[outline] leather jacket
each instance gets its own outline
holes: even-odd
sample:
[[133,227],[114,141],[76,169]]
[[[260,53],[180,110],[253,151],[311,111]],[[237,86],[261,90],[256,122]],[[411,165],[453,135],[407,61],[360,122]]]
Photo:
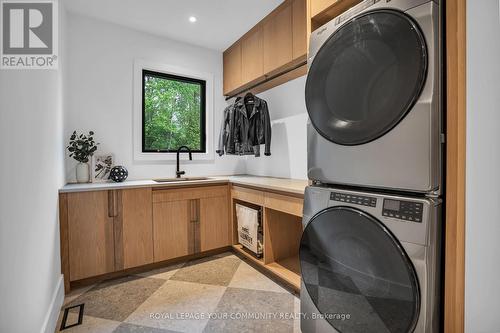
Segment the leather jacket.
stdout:
[[255,157],[260,156],[260,145],[264,143],[265,147],[264,155],[271,156],[270,145],[271,147],[271,125],[267,102],[255,96],[251,96],[253,103],[249,102],[246,97],[236,101],[234,105],[234,137],[235,149],[237,154],[245,154],[253,150]]
[[239,96],[234,103],[224,109],[222,122],[216,152],[220,157],[225,154],[234,155],[254,155],[254,147],[249,147],[243,148],[240,144],[236,145],[234,140],[235,136],[234,134],[235,130],[235,103],[241,99]]
[[220,131],[219,135],[218,144],[216,152],[221,157],[224,153],[229,154],[236,154],[234,139],[234,103],[225,108],[223,113],[223,117]]

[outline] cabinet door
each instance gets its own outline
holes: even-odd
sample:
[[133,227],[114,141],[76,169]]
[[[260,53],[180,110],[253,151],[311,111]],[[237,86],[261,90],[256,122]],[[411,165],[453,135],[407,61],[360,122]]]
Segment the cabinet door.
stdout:
[[224,95],[229,93],[241,85],[242,80],[241,73],[242,75],[241,52],[241,44],[237,43],[231,47],[223,53],[223,85]]
[[263,76],[264,72],[263,67],[263,42],[262,27],[263,26],[259,25],[254,28],[243,38],[241,42],[242,62],[242,83],[244,84]]
[[[113,218],[112,191],[97,191],[89,192],[69,193],[67,197],[68,203],[68,240],[70,279],[72,281],[103,274],[114,271],[115,260],[114,253],[114,231]],[[108,203],[112,204],[108,208]]]
[[293,0],[292,8],[293,38],[293,59],[306,55],[308,47],[307,43],[308,37],[307,0]]
[[206,251],[231,245],[229,217],[229,205],[228,196],[223,196],[204,198],[200,199],[200,227],[201,251]]
[[153,227],[152,204],[152,188],[139,188],[118,191],[119,211],[115,220],[115,245],[116,267],[117,270],[130,268],[148,264],[153,262]]
[[178,201],[156,202],[153,205],[153,227],[154,249],[154,261],[157,262],[187,255],[189,252],[189,231],[191,200],[180,200]]
[[291,61],[293,59],[292,22],[292,5],[288,2],[268,17],[266,19],[263,24],[264,62],[264,73],[267,74],[272,71],[275,70]]

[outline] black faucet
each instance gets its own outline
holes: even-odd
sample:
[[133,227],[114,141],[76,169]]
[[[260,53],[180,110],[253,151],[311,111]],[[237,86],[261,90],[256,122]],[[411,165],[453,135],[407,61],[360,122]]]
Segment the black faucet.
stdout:
[[179,157],[181,150],[185,149],[188,151],[189,155],[189,160],[192,160],[192,153],[190,148],[186,146],[181,146],[177,149],[176,166],[176,178],[180,178],[181,176],[181,175],[185,174],[185,171],[180,171],[179,168]]

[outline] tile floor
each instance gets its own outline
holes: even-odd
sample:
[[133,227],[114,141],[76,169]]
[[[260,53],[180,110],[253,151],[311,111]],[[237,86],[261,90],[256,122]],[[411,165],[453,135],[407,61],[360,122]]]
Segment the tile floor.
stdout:
[[[71,292],[65,299],[64,307],[85,303],[83,320],[82,324],[62,331],[67,333],[82,332],[116,333],[135,332],[151,332],[155,333],[186,332],[192,333],[201,332],[300,332],[298,316],[300,299],[232,253],[225,253],[210,257],[191,261],[148,272],[107,281]],[[69,313],[67,323],[71,324],[77,321],[77,311]],[[63,310],[61,312],[56,332],[59,331]],[[260,316],[256,319],[250,316]]]

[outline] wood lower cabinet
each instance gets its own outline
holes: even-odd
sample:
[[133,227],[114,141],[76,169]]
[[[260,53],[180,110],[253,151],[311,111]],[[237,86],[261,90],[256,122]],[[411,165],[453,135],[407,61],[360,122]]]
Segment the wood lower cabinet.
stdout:
[[157,262],[219,248],[231,245],[229,214],[229,193],[228,186],[211,186],[203,187],[157,190],[153,191],[153,224],[154,246],[154,261]]
[[116,269],[119,270],[138,266],[148,264],[153,262],[153,236],[152,213],[152,188],[137,188],[117,191],[117,209],[116,216],[114,220],[115,226],[115,253]]
[[153,224],[154,246],[154,261],[157,262],[187,255],[189,246],[189,238],[188,234],[190,221],[190,200],[180,200],[178,201],[156,202],[153,207]]
[[114,239],[114,227],[112,210],[112,191],[97,191],[93,192],[67,193],[67,237],[69,257],[69,270],[70,280],[72,281],[103,274],[115,271]]
[[61,265],[65,280],[65,290],[70,291],[70,282],[85,283],[82,279],[93,278],[99,280],[103,275],[202,252],[230,246],[232,241],[229,213],[229,187],[224,185],[160,189],[144,188],[66,193],[60,194]]
[[229,218],[229,204],[228,195],[209,198],[204,198],[200,199],[200,206],[199,210],[200,214],[200,231],[201,251],[206,251],[231,245],[232,241],[231,236]]

